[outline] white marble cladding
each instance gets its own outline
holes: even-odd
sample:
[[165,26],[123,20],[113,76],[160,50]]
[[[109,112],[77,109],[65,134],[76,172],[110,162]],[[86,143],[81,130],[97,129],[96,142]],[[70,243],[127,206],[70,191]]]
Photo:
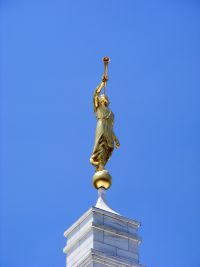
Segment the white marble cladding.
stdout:
[[97,266],[95,267],[112,266],[143,266],[139,264],[139,257],[138,246],[141,241],[138,235],[138,229],[140,225],[137,221],[131,220],[120,215],[109,212],[93,207],[92,207],[76,222],[63,234],[67,239],[67,244],[63,251],[67,254],[67,267],[90,267]]

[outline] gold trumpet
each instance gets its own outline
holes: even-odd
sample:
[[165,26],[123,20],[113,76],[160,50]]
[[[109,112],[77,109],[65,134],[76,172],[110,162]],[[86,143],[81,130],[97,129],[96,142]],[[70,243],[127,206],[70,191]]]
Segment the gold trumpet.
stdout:
[[[108,68],[108,63],[110,62],[110,58],[109,57],[105,57],[103,58],[104,66],[104,76],[108,77],[107,76]],[[106,82],[105,80],[104,87],[104,93],[106,96]]]

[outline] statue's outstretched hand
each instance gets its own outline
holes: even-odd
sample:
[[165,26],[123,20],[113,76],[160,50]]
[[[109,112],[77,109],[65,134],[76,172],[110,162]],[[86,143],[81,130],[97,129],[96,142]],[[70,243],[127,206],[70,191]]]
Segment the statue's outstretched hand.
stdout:
[[107,82],[108,80],[108,76],[104,74],[102,77],[102,82]]

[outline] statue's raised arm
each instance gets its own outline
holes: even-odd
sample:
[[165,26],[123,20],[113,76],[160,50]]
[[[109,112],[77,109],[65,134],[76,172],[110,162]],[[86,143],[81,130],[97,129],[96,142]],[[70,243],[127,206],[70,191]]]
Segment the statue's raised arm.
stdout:
[[96,112],[97,107],[98,109],[99,103],[99,94],[104,86],[105,83],[102,81],[96,88],[94,92],[93,100],[94,106],[94,111]]
[[[108,98],[105,93],[106,89],[106,84],[108,80],[107,73],[107,69],[105,66],[105,71],[103,76],[102,81],[96,88],[94,92],[93,102],[94,104],[94,110],[97,120],[94,148],[90,160],[91,164],[95,166],[96,170],[93,180],[93,182],[96,188],[103,187],[107,189],[111,184],[111,178],[108,172],[104,168],[104,167],[111,156],[114,149],[114,142],[117,148],[119,147],[119,142],[113,131],[114,120],[114,116],[113,112],[109,108],[109,102]],[[104,86],[104,94],[99,95]],[[107,185],[105,185],[105,181],[107,181]],[[104,62],[105,64],[105,59]]]

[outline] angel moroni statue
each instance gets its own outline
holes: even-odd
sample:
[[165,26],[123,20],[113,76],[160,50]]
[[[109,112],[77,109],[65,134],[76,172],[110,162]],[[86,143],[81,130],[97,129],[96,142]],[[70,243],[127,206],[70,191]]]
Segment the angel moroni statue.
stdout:
[[[90,160],[91,164],[95,166],[96,171],[93,177],[93,182],[94,186],[98,189],[101,187],[108,189],[111,185],[112,180],[110,174],[104,168],[107,162],[111,156],[115,146],[117,149],[120,145],[119,142],[115,134],[113,129],[114,123],[114,116],[113,112],[109,108],[109,100],[106,94],[106,84],[108,80],[107,71],[109,61],[109,57],[104,57],[103,62],[104,60],[104,72],[101,83],[95,89],[93,98],[94,110],[97,120],[95,139],[93,151]],[[104,94],[99,95],[103,89],[104,87]]]

